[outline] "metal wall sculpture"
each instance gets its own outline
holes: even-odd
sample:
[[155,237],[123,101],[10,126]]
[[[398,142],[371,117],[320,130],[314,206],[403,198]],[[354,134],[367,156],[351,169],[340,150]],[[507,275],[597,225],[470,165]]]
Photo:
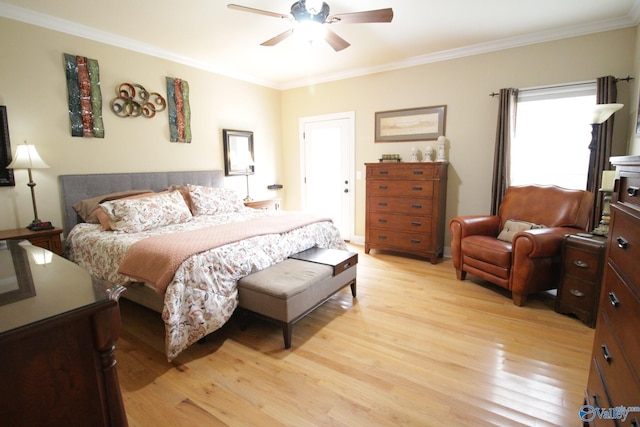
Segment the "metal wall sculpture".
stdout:
[[148,118],[154,117],[156,113],[166,110],[167,103],[164,98],[157,92],[148,92],[141,84],[123,83],[116,88],[117,97],[112,100],[110,105],[113,112],[120,117],[137,117],[142,116]]
[[177,78],[166,77],[167,87],[167,99],[169,110],[170,142],[190,143],[192,138],[190,126],[190,116],[191,114],[189,102],[189,87],[187,82],[181,79]]
[[102,99],[100,87],[99,68],[98,61],[84,57],[64,53],[68,95],[69,112],[71,131],[71,135],[75,137],[91,137],[104,138],[104,126],[102,118]]

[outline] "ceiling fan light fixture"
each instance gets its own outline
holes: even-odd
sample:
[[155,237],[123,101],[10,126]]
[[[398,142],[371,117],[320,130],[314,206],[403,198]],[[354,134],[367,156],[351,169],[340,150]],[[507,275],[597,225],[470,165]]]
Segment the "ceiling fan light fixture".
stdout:
[[296,37],[305,42],[311,43],[323,40],[326,34],[326,30],[325,25],[321,23],[314,20],[304,20],[297,23],[294,30]]

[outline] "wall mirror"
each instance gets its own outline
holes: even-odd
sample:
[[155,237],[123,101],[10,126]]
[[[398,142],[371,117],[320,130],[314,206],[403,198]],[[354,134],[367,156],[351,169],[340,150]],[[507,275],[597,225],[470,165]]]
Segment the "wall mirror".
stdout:
[[6,106],[0,106],[0,186],[15,186],[13,170],[5,168],[12,162],[12,157],[9,134]]
[[225,176],[244,175],[253,175],[255,171],[254,161],[253,132],[246,131],[223,129],[223,140],[225,163]]

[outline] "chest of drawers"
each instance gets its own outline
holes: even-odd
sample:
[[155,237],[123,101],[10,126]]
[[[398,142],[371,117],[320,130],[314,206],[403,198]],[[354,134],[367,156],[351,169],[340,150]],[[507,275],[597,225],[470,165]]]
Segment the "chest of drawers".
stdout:
[[379,249],[411,254],[429,259],[434,265],[442,255],[444,244],[447,168],[447,162],[434,162],[430,163],[366,163],[366,212],[365,253],[369,253],[371,249]]
[[[615,191],[611,208],[611,220],[607,246],[607,259],[601,296],[585,402],[587,409],[596,408],[606,409],[620,407],[627,408],[640,406],[640,335],[638,331],[640,327],[640,156],[612,157],[610,162],[616,166],[616,176]],[[617,420],[617,425],[640,425],[640,412],[629,412],[625,420]],[[588,418],[582,418],[591,425],[614,425],[607,420],[598,417],[596,412],[589,412]]]

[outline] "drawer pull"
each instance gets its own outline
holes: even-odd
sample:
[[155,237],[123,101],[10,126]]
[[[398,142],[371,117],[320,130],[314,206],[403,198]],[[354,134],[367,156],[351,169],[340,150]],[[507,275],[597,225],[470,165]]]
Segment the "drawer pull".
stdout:
[[384,206],[382,207],[388,206],[388,203],[386,202],[379,202],[378,205],[380,206]]
[[628,187],[627,190],[627,195],[631,197],[634,197],[638,195],[639,188],[637,187]]
[[380,170],[379,173],[381,175],[388,175],[389,173],[389,171],[387,170]]
[[413,173],[415,175],[423,175],[424,172],[421,170],[414,170]]
[[640,427],[640,423],[637,418],[634,418],[631,422],[631,426],[634,427]]
[[411,243],[416,244],[422,243],[421,242],[421,240],[417,239],[411,239]]
[[569,291],[573,296],[580,297],[584,297],[584,293],[580,291],[577,289],[572,289]]
[[612,305],[617,308],[620,304],[620,302],[614,292],[609,292],[608,296],[610,300],[611,305]]
[[381,190],[387,190],[388,188],[388,186],[386,185],[380,185],[378,188]]
[[421,222],[411,222],[411,226],[418,227],[420,227],[422,225]]
[[599,408],[601,407],[599,401],[598,395],[595,392],[592,397],[593,398],[593,402],[592,402],[594,407]]
[[348,269],[351,265],[351,264],[352,263],[348,262],[344,264],[343,267],[344,269]]
[[412,189],[416,191],[422,191],[423,187],[419,186],[414,186]]
[[626,249],[628,246],[628,241],[622,237],[620,236],[616,239],[618,247],[622,249]]
[[607,363],[611,364],[612,360],[612,356],[610,354],[607,346],[606,345],[606,344],[601,345],[602,353],[604,359]]
[[417,209],[422,209],[422,205],[418,204],[414,204],[413,203],[412,208]]
[[580,260],[576,260],[572,263],[574,263],[574,265],[580,268],[588,268],[589,266],[588,262],[587,262]]
[[382,223],[387,223],[387,219],[381,218],[377,220],[379,221],[377,222]]
[[378,235],[378,239],[382,240],[386,240],[387,238],[387,236],[385,235]]

